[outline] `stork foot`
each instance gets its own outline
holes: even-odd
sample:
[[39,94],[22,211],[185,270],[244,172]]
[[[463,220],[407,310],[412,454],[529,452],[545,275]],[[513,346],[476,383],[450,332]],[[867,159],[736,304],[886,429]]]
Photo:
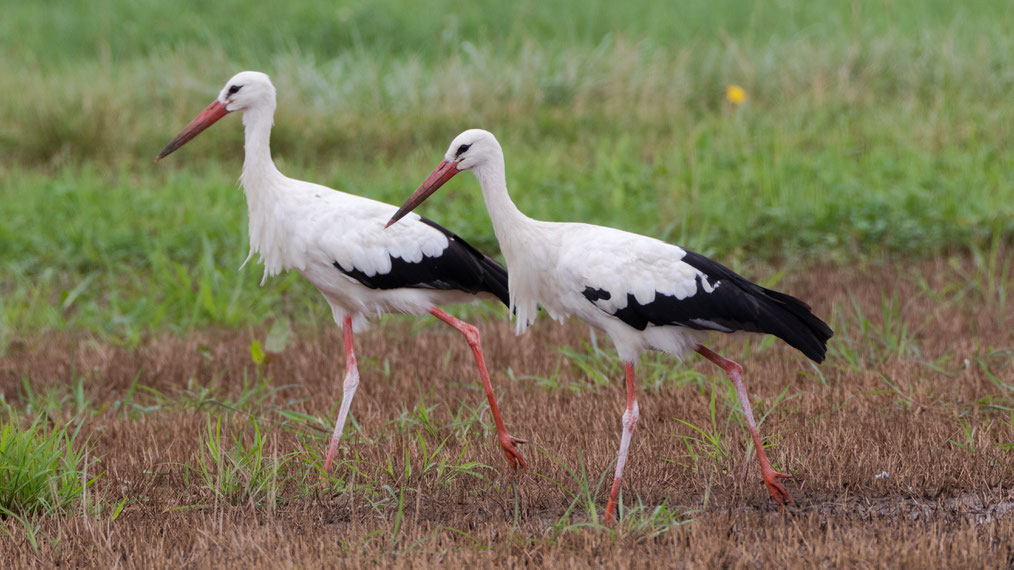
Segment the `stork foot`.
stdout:
[[527,466],[525,460],[514,444],[525,444],[528,440],[518,438],[505,432],[498,435],[502,449],[508,463],[512,469],[517,470],[519,467],[526,470]]
[[785,478],[791,478],[792,475],[775,471],[769,467],[762,469],[762,473],[763,481],[774,499],[779,504],[779,512],[781,512],[786,504],[792,505],[795,503],[787,491],[778,479]]

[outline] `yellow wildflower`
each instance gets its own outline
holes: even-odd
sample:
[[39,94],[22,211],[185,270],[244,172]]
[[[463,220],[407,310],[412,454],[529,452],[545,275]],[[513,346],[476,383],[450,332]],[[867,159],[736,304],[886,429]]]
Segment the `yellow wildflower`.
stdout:
[[741,86],[734,84],[726,86],[726,99],[734,105],[738,105],[744,102],[747,98],[747,93]]

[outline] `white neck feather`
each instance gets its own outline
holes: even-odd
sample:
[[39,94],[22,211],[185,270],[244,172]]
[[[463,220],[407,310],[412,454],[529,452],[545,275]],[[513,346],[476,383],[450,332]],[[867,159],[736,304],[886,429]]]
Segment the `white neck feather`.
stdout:
[[249,198],[262,189],[260,182],[270,180],[274,178],[284,178],[275,166],[271,156],[270,147],[270,136],[273,123],[273,108],[251,108],[244,111],[243,120],[245,127],[245,157],[241,179],[244,188]]
[[479,181],[487,209],[498,241],[502,244],[520,231],[528,224],[535,222],[519,210],[511,199],[506,183],[504,162],[501,154],[499,161],[493,160],[473,169],[474,173]]
[[275,217],[278,212],[278,202],[284,198],[286,184],[289,180],[278,171],[272,159],[270,149],[270,135],[273,123],[274,106],[248,108],[242,113],[245,127],[245,157],[240,182],[247,198],[250,250],[244,266],[255,253],[259,253],[265,266],[264,279],[281,271],[287,265],[284,252],[285,236],[279,235],[285,230]]
[[522,213],[511,200],[506,183],[504,162],[501,154],[498,160],[492,160],[473,170],[480,183],[483,195],[495,233],[508,268],[510,307],[515,316],[515,331],[519,334],[533,322],[537,315],[540,295],[538,273],[533,267],[533,255],[538,253],[545,240],[540,231],[542,224]]

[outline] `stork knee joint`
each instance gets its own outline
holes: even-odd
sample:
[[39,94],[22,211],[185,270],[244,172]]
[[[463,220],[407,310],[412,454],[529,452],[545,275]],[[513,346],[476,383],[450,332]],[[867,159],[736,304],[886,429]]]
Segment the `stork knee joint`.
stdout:
[[359,377],[358,370],[353,368],[348,371],[344,380],[343,385],[343,390],[347,391],[354,390],[358,387],[359,383]]
[[729,374],[738,376],[738,377],[742,378],[743,374],[743,370],[742,366],[738,363],[734,361],[730,361],[727,371]]
[[480,337],[478,329],[474,326],[467,323],[463,323],[460,329],[466,340],[470,346],[475,347],[480,346]]
[[623,427],[628,430],[633,430],[637,423],[639,418],[639,408],[636,400],[633,404],[632,408],[628,408],[623,414],[622,419]]

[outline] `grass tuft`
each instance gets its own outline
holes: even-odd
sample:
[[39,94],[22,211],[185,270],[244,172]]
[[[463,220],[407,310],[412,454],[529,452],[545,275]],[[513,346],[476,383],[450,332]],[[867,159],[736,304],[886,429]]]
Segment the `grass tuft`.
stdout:
[[221,416],[214,421],[209,416],[199,451],[196,456],[196,466],[187,469],[197,474],[199,485],[212,493],[216,501],[222,498],[232,504],[248,504],[262,506],[272,511],[277,508],[280,490],[286,476],[286,468],[294,453],[278,455],[276,436],[269,439],[262,434],[257,420],[251,420],[247,429],[231,436],[223,433]]
[[40,514],[54,514],[64,512],[82,498],[87,488],[96,482],[101,475],[88,476],[88,469],[96,460],[90,455],[87,444],[79,444],[78,440],[81,424],[72,430],[67,426],[47,428],[43,420],[37,419],[26,427],[12,417],[0,427],[0,513],[18,516]]

